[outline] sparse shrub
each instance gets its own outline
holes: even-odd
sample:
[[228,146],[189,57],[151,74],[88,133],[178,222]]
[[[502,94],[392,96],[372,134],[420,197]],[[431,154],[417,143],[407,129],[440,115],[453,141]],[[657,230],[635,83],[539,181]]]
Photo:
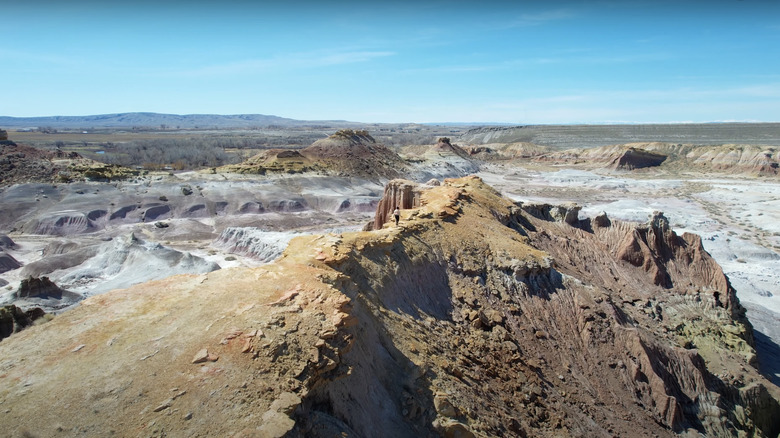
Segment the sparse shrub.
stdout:
[[52,320],[56,316],[53,314],[47,313],[42,316],[42,317],[38,318],[33,321],[33,325],[40,325],[48,322]]

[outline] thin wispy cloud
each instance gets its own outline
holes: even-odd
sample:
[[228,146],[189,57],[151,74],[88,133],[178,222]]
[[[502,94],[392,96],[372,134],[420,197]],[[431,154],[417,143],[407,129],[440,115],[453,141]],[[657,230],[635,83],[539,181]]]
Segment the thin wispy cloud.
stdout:
[[55,55],[47,53],[11,50],[0,48],[0,60],[15,62],[30,62],[61,65],[70,65],[78,63],[73,58],[60,55]]
[[484,72],[496,69],[499,66],[495,65],[443,65],[445,66],[424,67],[422,68],[406,69],[399,72],[405,74],[436,73],[436,74],[447,73],[459,73],[480,72]]
[[250,59],[211,65],[184,71],[177,71],[175,75],[194,76],[228,76],[253,74],[274,71],[294,70],[368,62],[378,58],[393,56],[396,52],[386,51],[344,51],[342,52],[329,52],[301,53],[258,59]]
[[508,23],[508,27],[523,27],[538,26],[553,22],[572,19],[577,15],[570,9],[555,9],[557,10],[552,10],[535,13],[529,13],[523,14],[514,20]]
[[400,72],[405,74],[434,73],[456,73],[485,72],[501,70],[509,70],[526,67],[544,66],[560,64],[602,64],[606,65],[615,64],[636,64],[646,62],[657,62],[671,59],[672,55],[665,53],[636,53],[638,54],[614,55],[564,55],[558,56],[521,58],[477,64],[458,64],[406,69]]
[[385,51],[359,51],[355,52],[349,52],[333,54],[314,59],[314,65],[338,65],[366,62],[377,58],[381,58],[395,55],[395,52]]

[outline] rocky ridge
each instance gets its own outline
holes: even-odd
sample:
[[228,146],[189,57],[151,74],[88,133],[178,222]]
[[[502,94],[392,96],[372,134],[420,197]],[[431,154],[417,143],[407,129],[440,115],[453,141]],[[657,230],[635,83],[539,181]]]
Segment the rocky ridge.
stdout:
[[[485,154],[488,160],[496,155],[506,158],[518,158],[529,159],[537,163],[594,169],[599,168],[618,170],[630,170],[660,166],[664,169],[679,171],[697,170],[701,172],[751,175],[756,176],[777,176],[780,171],[780,148],[772,146],[744,145],[731,144],[714,146],[650,142],[652,143],[633,143],[598,147],[587,149],[572,149],[555,152],[540,151],[519,157],[513,156],[503,148],[496,148],[494,154]],[[478,151],[479,147],[472,150]]]
[[345,129],[337,132],[325,139],[318,140],[308,147],[300,151],[301,155],[338,175],[387,179],[399,176],[406,165],[400,157],[385,146],[377,143],[367,131]]
[[616,170],[631,170],[658,166],[668,159],[666,155],[650,151],[629,145],[617,145],[580,150],[576,149],[544,154],[534,157],[533,161],[559,165],[563,164],[594,168],[606,168]]
[[649,154],[659,154],[669,157],[662,165],[671,169],[680,170],[695,170],[711,173],[742,174],[756,176],[777,176],[780,171],[780,148],[772,146],[733,144],[715,145],[703,145],[681,144],[654,142],[644,142],[583,151],[586,156],[603,155],[602,151],[612,149],[616,147],[627,148]]
[[646,224],[627,224],[601,216],[592,220],[577,220],[577,207],[512,203],[472,176],[425,187],[399,179],[388,184],[377,217],[391,205],[403,205],[401,227],[375,220],[373,231],[296,237],[277,262],[256,269],[234,268],[196,275],[177,276],[89,298],[75,309],[0,342],[0,426],[11,434],[106,436],[110,434],[197,436],[637,436],[705,435],[776,437],[780,390],[755,371],[751,329],[727,279],[693,235],[676,236],[661,213]]
[[53,151],[46,151],[23,145],[18,145],[12,142],[0,144],[0,187],[17,183],[48,182],[62,183],[76,181],[112,181],[126,179],[139,174],[139,172],[122,166],[101,163],[84,158],[74,152],[68,153],[59,150]]
[[777,176],[780,172],[780,147],[729,144],[717,147],[709,147],[691,148],[685,155],[685,162],[702,169],[707,170],[734,173],[743,173],[761,176]]
[[271,149],[262,152],[240,163],[236,164],[222,166],[213,170],[213,172],[218,173],[227,172],[231,173],[264,175],[271,173],[286,173],[290,174],[311,171],[322,170],[308,159],[295,150]]
[[526,159],[535,157],[550,152],[551,148],[526,142],[514,142],[512,143],[491,143],[475,146],[470,146],[465,149],[471,157],[486,161],[513,159]]

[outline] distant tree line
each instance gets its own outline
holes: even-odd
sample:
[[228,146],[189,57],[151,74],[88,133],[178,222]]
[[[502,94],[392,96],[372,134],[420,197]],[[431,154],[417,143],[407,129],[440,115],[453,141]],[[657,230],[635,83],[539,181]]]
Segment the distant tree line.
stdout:
[[387,146],[427,145],[435,143],[438,136],[436,133],[424,132],[395,132],[391,133],[381,132],[372,135],[378,143],[381,143]]
[[242,156],[227,152],[228,148],[234,147],[228,142],[206,138],[184,139],[173,139],[136,140],[128,142],[101,144],[104,154],[88,154],[90,158],[110,164],[117,164],[130,167],[142,167],[154,169],[169,166],[178,170],[220,166],[241,161]]
[[[85,143],[79,152],[88,158],[110,164],[117,164],[130,167],[143,167],[149,169],[159,169],[169,167],[177,170],[215,167],[239,162],[251,156],[250,150],[278,148],[299,149],[309,145],[314,141],[310,138],[286,137],[254,137],[202,136],[203,137],[159,139],[141,139],[124,142]],[[86,149],[102,149],[101,153],[90,152]],[[66,146],[58,142],[57,147]]]

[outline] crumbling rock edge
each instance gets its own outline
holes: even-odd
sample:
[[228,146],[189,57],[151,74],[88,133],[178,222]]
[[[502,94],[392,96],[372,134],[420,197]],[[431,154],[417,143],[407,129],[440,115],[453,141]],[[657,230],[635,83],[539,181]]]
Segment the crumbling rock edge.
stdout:
[[[777,436],[780,392],[751,366],[755,352],[749,324],[728,280],[694,236],[676,236],[660,213],[649,223],[639,226],[608,219],[572,220],[571,207],[515,204],[473,176],[426,187],[397,179],[388,184],[371,231],[294,238],[278,261],[257,269],[226,269],[205,274],[177,276],[90,298],[77,308],[0,342],[0,406],[7,407],[0,425],[13,433],[65,431],[99,437],[110,433],[233,436],[532,436],[670,436],[680,432],[713,436]],[[403,207],[399,227],[387,217],[395,205]],[[33,408],[47,402],[47,410]],[[193,356],[206,358],[193,364]]]

